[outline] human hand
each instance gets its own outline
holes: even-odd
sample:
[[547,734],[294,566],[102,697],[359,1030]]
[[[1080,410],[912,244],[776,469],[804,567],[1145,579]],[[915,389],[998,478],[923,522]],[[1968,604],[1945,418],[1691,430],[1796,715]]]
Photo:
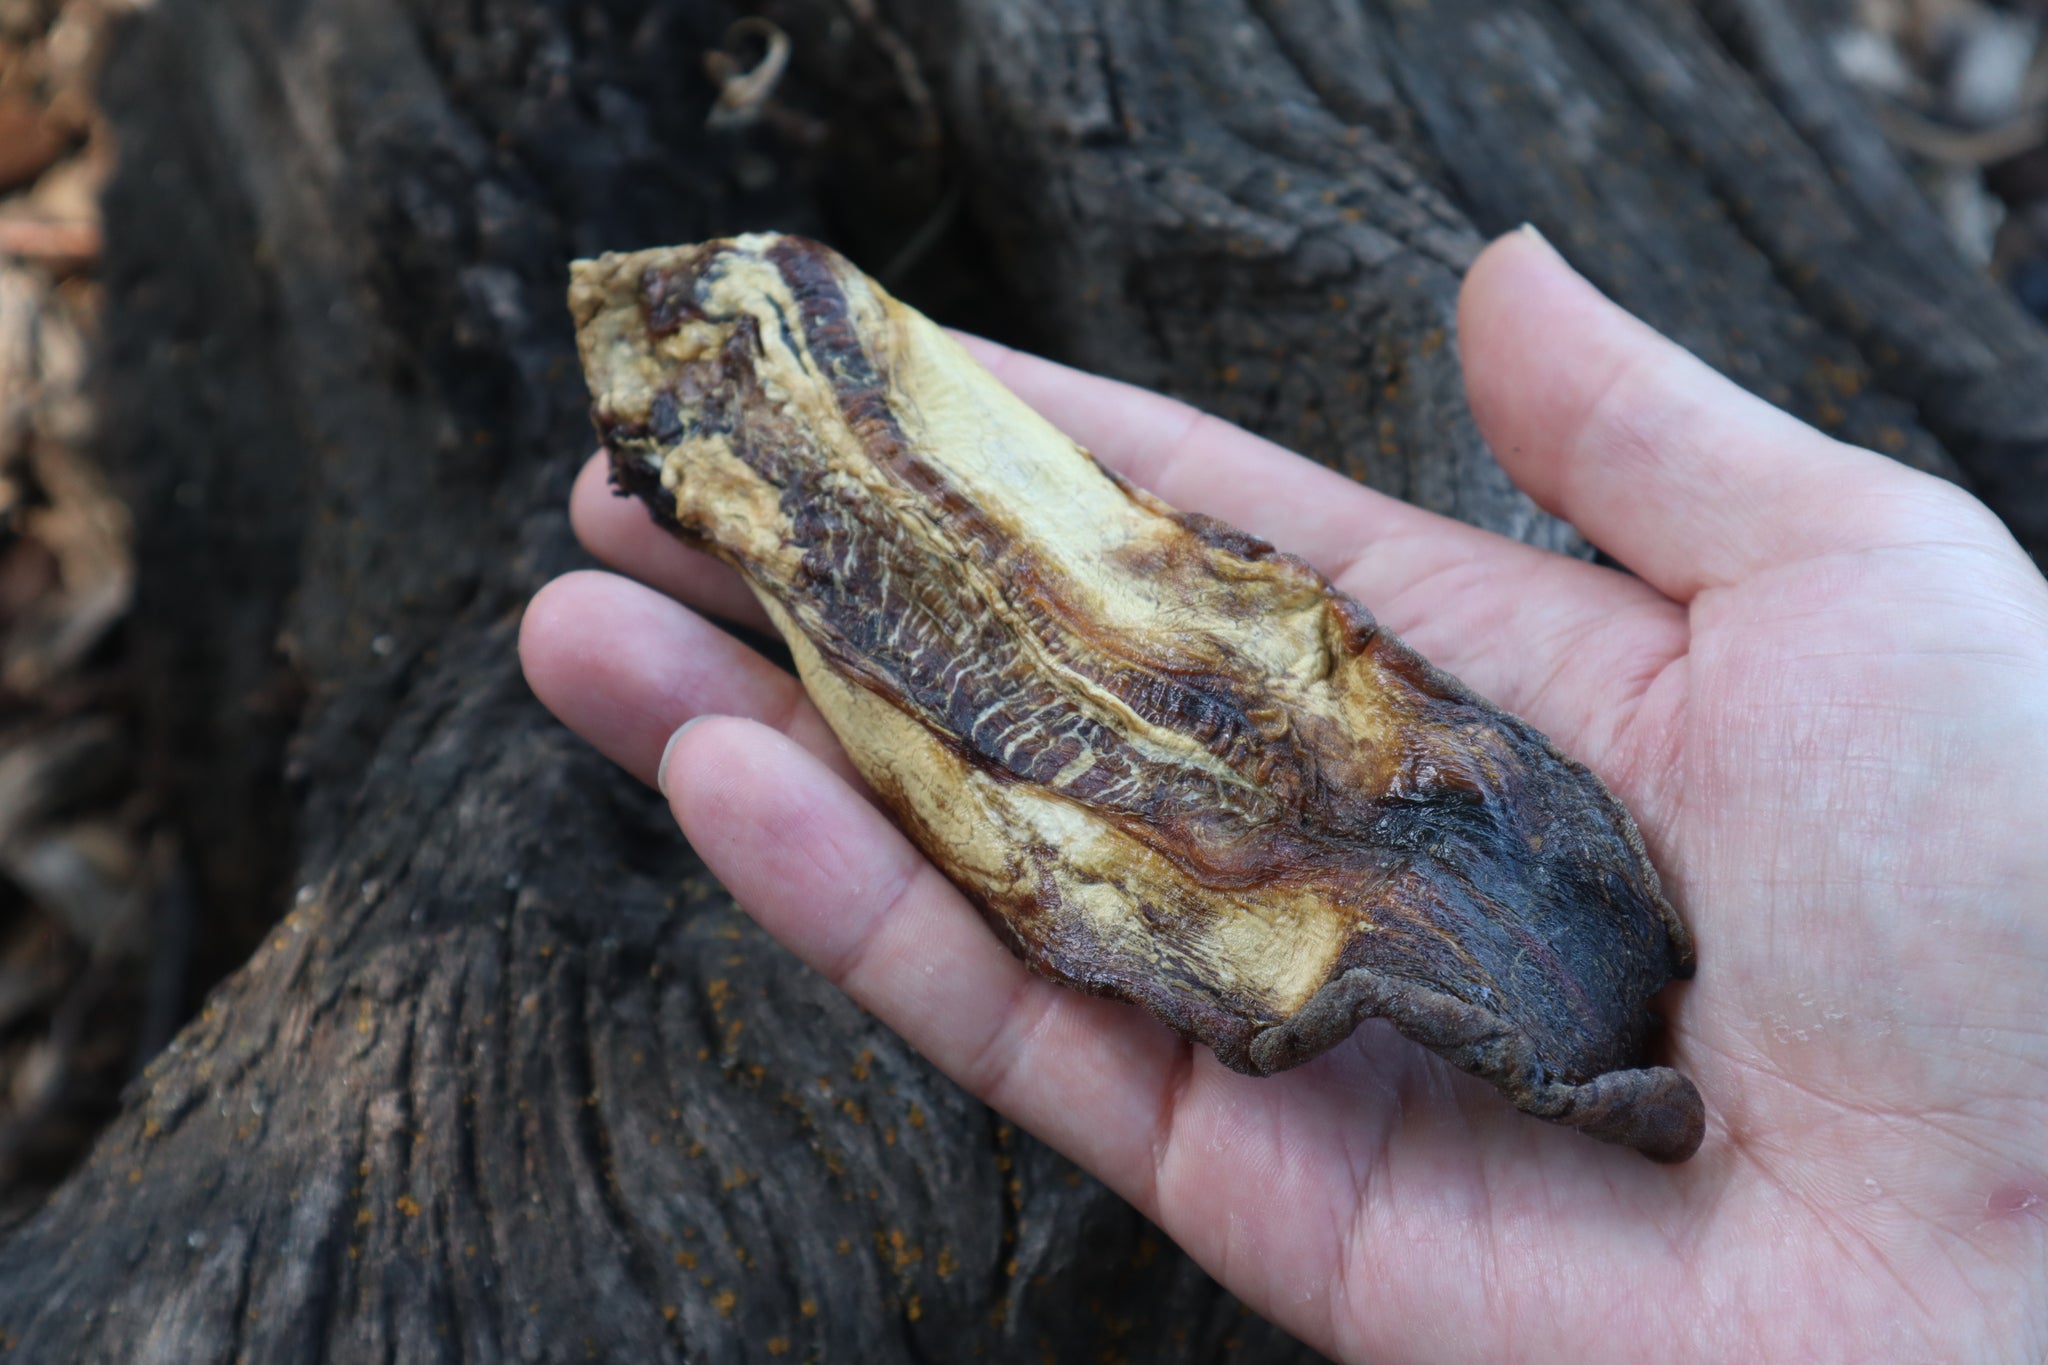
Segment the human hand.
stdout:
[[1831,440],[1747,395],[1610,305],[1531,235],[1492,246],[1468,276],[1460,320],[1468,382],[1481,427],[1513,478],[1637,576],[1551,555],[1412,509],[1177,403],[979,342],[975,353],[1018,393],[1109,465],[1178,506],[1219,516],[1308,559],[1419,650],[1586,761],[1631,809],[1699,946],[1699,976],[1664,996],[1670,1057],[1708,1099],[1707,1143],[1690,1163],[1665,1168],[1518,1114],[1487,1087],[1375,1023],[1307,1066],[1266,1079],[1233,1074],[1135,1008],[1085,996],[1030,975],[872,803],[797,682],[689,609],[766,626],[733,572],[672,541],[588,466],[571,505],[579,536],[622,574],[574,573],[548,586],[528,609],[520,650],[536,694],[598,749],[665,790],[683,832],[750,914],[974,1093],[1103,1178],[1251,1305],[1327,1352],[1357,1360],[2041,1359],[2048,1340],[2048,585],[1985,508],[1948,485]]

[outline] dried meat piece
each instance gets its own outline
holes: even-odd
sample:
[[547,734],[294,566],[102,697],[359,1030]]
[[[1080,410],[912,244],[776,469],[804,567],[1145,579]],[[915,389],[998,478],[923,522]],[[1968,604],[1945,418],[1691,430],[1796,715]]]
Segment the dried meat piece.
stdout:
[[576,263],[570,298],[598,427],[620,487],[643,498],[661,524],[739,569],[783,634],[810,695],[886,808],[1033,969],[1075,988],[1138,1003],[1239,1071],[1265,1075],[1315,1057],[1373,1015],[1496,1086],[1523,1110],[1669,1161],[1691,1155],[1704,1126],[1698,1091],[1673,1069],[1638,1067],[1654,1022],[1646,1003],[1693,955],[1630,818],[1600,782],[1536,731],[1425,662],[1305,563],[1212,518],[1181,513],[1114,476],[1014,397],[947,336],[824,247],[792,236],[759,235]]

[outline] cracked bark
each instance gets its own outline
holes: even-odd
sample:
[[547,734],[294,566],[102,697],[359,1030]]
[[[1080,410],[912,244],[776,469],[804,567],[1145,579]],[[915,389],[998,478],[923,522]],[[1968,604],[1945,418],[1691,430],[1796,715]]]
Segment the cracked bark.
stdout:
[[1184,396],[1403,496],[1538,543],[1584,550],[1501,479],[1462,406],[1452,329],[1457,274],[1486,235],[1531,217],[1607,290],[1744,383],[1844,436],[1972,481],[2039,553],[2048,534],[2043,334],[1956,257],[1810,41],[1770,0],[1556,0],[1151,0],[961,0],[880,7],[930,80],[946,142],[928,149],[887,51],[837,0],[763,0],[799,54],[783,103],[840,130],[824,149],[705,133],[700,59],[732,14],[707,0],[162,0],[133,23],[105,90],[125,154],[110,206],[105,457],[137,509],[143,589],[133,633],[148,701],[148,761],[189,842],[212,923],[261,929],[251,958],[132,1090],[125,1113],[47,1210],[0,1241],[0,1332],[26,1359],[939,1359],[1101,1354],[1156,1361],[1301,1358],[1091,1180],[974,1104],[750,928],[669,830],[659,805],[553,725],[524,692],[511,652],[519,605],[546,576],[577,563],[561,504],[589,435],[562,294],[568,257],[770,226],[825,236],[877,270],[935,220],[947,231],[891,284],[928,310]]

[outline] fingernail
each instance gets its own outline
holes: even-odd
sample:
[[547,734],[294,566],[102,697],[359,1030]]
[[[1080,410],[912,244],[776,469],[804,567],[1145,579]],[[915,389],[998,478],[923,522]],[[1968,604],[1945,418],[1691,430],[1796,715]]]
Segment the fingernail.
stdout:
[[1520,233],[1538,243],[1555,255],[1560,254],[1555,247],[1541,231],[1532,222],[1524,221],[1518,229]]
[[665,798],[670,795],[667,783],[670,760],[678,743],[689,730],[707,720],[715,718],[708,714],[692,717],[676,729],[667,740],[657,768],[657,786]]

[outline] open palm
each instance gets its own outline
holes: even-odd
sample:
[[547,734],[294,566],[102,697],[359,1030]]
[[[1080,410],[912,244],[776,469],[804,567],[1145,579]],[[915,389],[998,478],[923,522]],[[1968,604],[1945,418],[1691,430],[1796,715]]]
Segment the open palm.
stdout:
[[1519,234],[1491,248],[1468,278],[1460,327],[1475,412],[1511,475],[1635,575],[1551,555],[1414,510],[1171,401],[982,344],[976,350],[1001,379],[1104,461],[1176,505],[1220,516],[1307,558],[1422,651],[1589,763],[1633,810],[1699,947],[1699,977],[1665,996],[1670,1057],[1707,1096],[1709,1137],[1695,1160],[1669,1169],[1532,1120],[1379,1023],[1302,1068],[1265,1080],[1233,1074],[1135,1009],[1066,991],[1028,973],[874,806],[797,682],[684,606],[760,624],[760,612],[732,572],[670,541],[586,468],[572,510],[586,545],[625,574],[575,573],[550,585],[529,609],[521,649],[534,689],[565,721],[634,773],[663,783],[683,831],[753,916],[967,1087],[1125,1194],[1238,1295],[1324,1350],[1359,1360],[2041,1359],[2048,1343],[2048,586],[1985,508],[1944,484],[1828,439],[1742,393],[1608,304],[1535,238]]

